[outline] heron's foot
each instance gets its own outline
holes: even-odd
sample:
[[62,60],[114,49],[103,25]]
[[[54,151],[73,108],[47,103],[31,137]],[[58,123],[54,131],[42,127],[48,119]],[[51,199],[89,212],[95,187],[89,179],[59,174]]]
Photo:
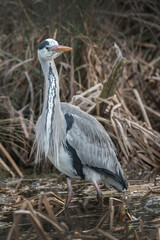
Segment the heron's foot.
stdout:
[[97,198],[100,206],[103,210],[103,204],[104,198],[102,192],[100,191],[101,192],[97,192]]
[[71,202],[73,195],[73,191],[68,191],[67,200],[66,198],[65,208],[68,208]]
[[97,192],[97,198],[100,205],[103,210],[103,200],[104,200],[102,192],[99,187],[97,183],[98,182],[94,182],[95,187]]
[[68,177],[67,176],[67,181],[68,193],[65,205],[65,208],[68,208],[71,202],[73,196],[73,192],[71,183],[71,179]]

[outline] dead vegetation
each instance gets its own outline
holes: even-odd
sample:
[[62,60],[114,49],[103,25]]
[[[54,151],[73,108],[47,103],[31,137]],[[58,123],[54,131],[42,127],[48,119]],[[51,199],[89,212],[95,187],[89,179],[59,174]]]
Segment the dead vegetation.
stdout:
[[[7,219],[9,219],[14,208],[13,224],[6,239],[10,240],[13,239],[23,239],[21,240],[30,239],[95,239],[109,239],[113,240],[120,239],[145,239],[149,240],[154,239],[159,239],[159,226],[160,220],[155,208],[151,208],[154,212],[148,216],[145,210],[147,200],[148,199],[156,198],[160,195],[159,187],[152,183],[144,184],[135,185],[131,184],[127,193],[125,194],[120,194],[113,191],[109,191],[104,188],[103,190],[105,195],[103,212],[97,205],[94,199],[96,196],[94,188],[87,183],[85,185],[76,181],[73,189],[77,188],[72,204],[69,210],[64,210],[64,202],[63,198],[66,193],[64,190],[64,186],[55,184],[56,178],[39,178],[35,179],[26,179],[7,182],[1,189],[0,206],[3,230],[1,229],[1,236],[3,236],[3,231],[8,227],[9,223],[5,226]],[[80,203],[81,196],[80,195],[82,191],[84,200]],[[156,184],[159,184],[160,179],[156,178]],[[47,190],[51,189],[59,195]],[[157,199],[157,210],[159,207]]]
[[[70,101],[89,113],[93,114],[98,120],[102,122],[116,144],[120,161],[126,168],[134,170],[140,169],[146,172],[152,170],[156,173],[159,169],[160,137],[159,133],[160,125],[159,101],[160,81],[158,33],[159,29],[159,3],[141,0],[137,5],[136,1],[127,1],[125,5],[121,3],[116,6],[114,1],[109,4],[95,2],[91,5],[83,5],[76,3],[73,7],[75,13],[71,15],[71,10],[66,10],[66,3],[61,1],[61,12],[56,13],[57,6],[48,0],[47,4],[35,2],[31,5],[20,0],[13,2],[8,0],[1,4],[2,13],[1,19],[5,26],[1,31],[0,61],[1,77],[0,108],[1,114],[0,125],[1,137],[0,141],[10,156],[23,166],[29,166],[35,157],[29,158],[34,138],[34,130],[35,122],[41,111],[43,102],[43,78],[40,74],[36,52],[38,43],[46,37],[51,36],[66,44],[71,45],[73,49],[70,59],[69,53],[63,57],[58,65],[60,80],[62,101]],[[113,48],[114,41],[118,44],[126,60],[124,69],[115,73],[115,67],[116,52]],[[56,11],[48,20],[51,24],[45,30],[47,20],[43,22],[40,14],[43,10],[48,11],[48,6]],[[14,11],[10,12],[9,6],[13,8],[22,21],[18,28],[18,18],[15,19]],[[70,23],[62,24],[62,11]],[[6,169],[4,162],[8,159],[4,153],[1,158],[2,165]],[[5,14],[10,16],[5,22]],[[86,6],[91,6],[86,12]],[[80,16],[78,21],[75,15]],[[102,83],[105,87],[102,92]],[[11,33],[7,32],[10,27]],[[37,20],[34,18],[37,13]],[[32,31],[28,32],[32,27]]]
[[[12,1],[7,0],[0,3],[0,19],[3,26],[0,31],[0,113],[0,168],[3,173],[8,172],[12,177],[25,175],[24,168],[33,167],[35,153],[29,158],[34,139],[34,128],[36,120],[41,112],[43,101],[43,77],[40,72],[36,52],[38,43],[49,36],[57,39],[60,43],[70,45],[73,49],[72,53],[59,58],[57,63],[60,80],[61,92],[61,101],[66,101],[78,106],[85,111],[95,116],[104,126],[115,143],[119,160],[128,174],[128,179],[140,179],[147,180],[156,176],[160,168],[160,104],[160,47],[159,43],[160,21],[160,3],[156,1],[143,0],[137,1],[111,1],[107,3],[103,1],[77,1],[69,3],[61,0],[58,3],[54,1],[35,1],[25,2],[21,0]],[[30,219],[31,227],[24,239],[28,239],[29,234],[36,234],[41,239],[49,239],[53,237],[44,230],[43,222],[50,223],[53,227],[57,238],[64,234],[69,239],[98,239],[99,235],[109,239],[116,239],[112,233],[116,231],[113,226],[114,204],[121,206],[120,214],[126,217],[127,223],[114,227],[125,232],[126,240],[131,231],[136,239],[139,239],[136,230],[129,231],[134,220],[126,212],[123,201],[111,199],[110,207],[104,215],[93,232],[77,231],[69,232],[66,224],[58,225],[61,229],[56,228],[57,220],[54,211],[47,210],[56,205],[63,207],[63,200],[57,203],[56,197],[43,194],[40,197],[26,200],[22,198],[19,205],[21,209],[16,210],[12,227],[8,238],[12,239],[14,233],[19,238],[21,231],[17,229],[24,215]],[[116,52],[113,46],[115,42],[119,46],[125,58],[122,62],[117,60]],[[110,215],[110,232],[106,232],[101,226]],[[145,236],[141,219],[136,221],[141,230],[141,237]],[[46,215],[40,210],[42,206],[45,210]]]

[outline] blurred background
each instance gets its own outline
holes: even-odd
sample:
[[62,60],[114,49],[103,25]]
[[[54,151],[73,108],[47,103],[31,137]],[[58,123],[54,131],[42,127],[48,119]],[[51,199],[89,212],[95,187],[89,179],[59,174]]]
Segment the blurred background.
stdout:
[[[35,151],[30,158],[30,154],[34,140],[34,129],[36,121],[42,110],[43,98],[43,78],[37,56],[37,46],[44,38],[53,38],[63,45],[72,46],[73,52],[64,54],[56,60],[60,81],[60,92],[61,100],[77,105],[89,113],[103,100],[99,98],[102,88],[102,84],[107,81],[113,69],[116,58],[116,52],[113,46],[114,42],[119,46],[125,59],[126,63],[117,85],[115,94],[106,100],[106,109],[103,114],[93,114],[101,122],[109,133],[116,145],[119,159],[131,178],[145,177],[149,178],[158,172],[160,167],[160,111],[160,2],[155,0],[135,0],[119,1],[115,0],[105,1],[73,0],[69,1],[65,0],[32,0],[28,1],[18,0],[2,0],[0,4],[0,119],[0,155],[2,160],[12,168],[12,164],[8,162],[8,154],[20,168],[29,168],[35,160]],[[3,167],[0,171],[5,172]]]

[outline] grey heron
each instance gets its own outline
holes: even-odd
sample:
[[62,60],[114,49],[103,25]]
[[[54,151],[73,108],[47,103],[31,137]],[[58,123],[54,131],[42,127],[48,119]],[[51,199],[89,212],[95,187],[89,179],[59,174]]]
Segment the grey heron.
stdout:
[[38,58],[40,62],[45,79],[45,93],[42,113],[36,124],[36,132],[37,154],[40,155],[44,154],[61,173],[65,174],[67,178],[68,193],[65,207],[68,207],[71,201],[73,193],[71,182],[71,178],[86,180],[92,181],[96,188],[98,200],[102,206],[103,203],[103,196],[98,184],[99,182],[103,182],[106,187],[110,186],[120,192],[125,188],[127,189],[128,185],[121,166],[117,158],[115,146],[104,128],[94,117],[83,111],[80,108],[67,103],[61,103],[59,96],[59,80],[54,60],[57,57],[65,51],[71,51],[70,47],[59,45],[56,40],[49,38],[41,42],[38,47]]

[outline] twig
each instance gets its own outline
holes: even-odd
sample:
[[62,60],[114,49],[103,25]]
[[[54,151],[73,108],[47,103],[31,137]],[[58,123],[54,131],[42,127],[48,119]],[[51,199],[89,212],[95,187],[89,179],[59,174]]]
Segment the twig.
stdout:
[[160,228],[159,226],[157,230],[158,232],[158,240],[160,240]]
[[138,240],[139,240],[139,238],[136,230],[134,230],[135,239]]
[[49,202],[45,195],[42,195],[41,198],[41,203],[43,203],[44,204],[47,211],[51,220],[55,222],[57,225],[58,223],[58,222],[51,207]]
[[11,177],[15,177],[15,174],[14,173],[7,165],[2,159],[1,157],[0,159],[0,164],[13,176]]
[[96,226],[96,228],[100,228],[101,227],[108,216],[109,215],[109,211],[106,211],[106,212],[100,220]]
[[13,223],[11,228],[7,237],[7,240],[11,240],[12,238],[13,232],[14,234],[15,224]]
[[18,111],[19,115],[19,117],[23,131],[24,131],[24,134],[27,139],[29,139],[29,134],[27,130],[27,127],[25,123],[24,118],[22,111]]
[[8,74],[12,74],[10,73],[14,71],[14,70],[22,65],[23,65],[31,61],[33,61],[33,58],[29,58],[31,59],[28,59],[19,63],[15,65],[11,68],[10,67],[10,71],[9,69],[5,75],[5,79],[10,75]]
[[[152,118],[153,117],[156,119],[160,119],[160,113],[157,111],[156,111],[150,107],[145,105],[144,103],[143,105],[144,107],[148,113],[148,114],[152,114]],[[128,101],[128,99],[132,101],[136,104],[139,105],[137,101],[131,97],[127,96],[124,96],[124,99],[125,97]]]
[[135,95],[135,97],[136,97],[139,104],[139,106],[140,108],[145,121],[148,125],[150,129],[151,128],[152,130],[152,127],[148,117],[144,106],[141,99],[139,94],[137,90],[138,89],[133,89],[133,91]]
[[34,94],[33,85],[30,77],[27,71],[25,71],[25,75],[28,81],[30,90],[30,99],[31,97],[30,105],[30,114],[31,112],[30,117],[30,119],[28,129],[29,135],[32,129],[33,129],[34,123],[33,124],[34,113],[33,108],[34,110]]
[[100,238],[97,236],[88,235],[82,234],[74,234],[76,235],[71,235],[71,239],[77,240],[75,239],[79,240],[84,239],[92,239],[90,240],[94,239],[92,240],[97,239],[97,240]]
[[144,224],[142,219],[140,219],[140,228],[142,237],[146,236],[145,235],[144,232]]
[[25,176],[23,174],[19,168],[10,155],[6,150],[0,142],[0,148],[1,150],[10,162],[16,171],[19,175],[19,176],[23,178]]
[[60,227],[57,223],[53,221],[44,215],[38,212],[36,212],[37,215],[48,222],[53,225],[56,229],[57,230],[62,233],[64,232],[64,229]]
[[16,149],[13,145],[12,149],[19,159],[21,162],[22,160],[22,162],[26,167],[27,165],[27,160],[26,162],[23,158],[23,155],[22,155],[18,152],[17,147]]
[[30,226],[32,227],[28,230],[26,235],[24,237],[23,235],[23,240],[28,240],[30,236],[34,229],[34,226]]
[[25,214],[30,216],[35,227],[35,229],[38,235],[41,240],[51,240],[51,239],[44,230],[39,220],[36,216],[36,215],[31,212],[32,211],[24,210],[18,210],[20,211],[15,211],[15,214],[19,215],[20,214]]
[[114,209],[113,200],[111,197],[109,200],[109,206],[110,220],[110,232],[114,231],[113,230],[114,214]]
[[119,240],[117,238],[113,236],[109,233],[104,231],[101,229],[97,229],[97,232],[101,233],[102,235],[107,237],[108,239],[113,240]]

